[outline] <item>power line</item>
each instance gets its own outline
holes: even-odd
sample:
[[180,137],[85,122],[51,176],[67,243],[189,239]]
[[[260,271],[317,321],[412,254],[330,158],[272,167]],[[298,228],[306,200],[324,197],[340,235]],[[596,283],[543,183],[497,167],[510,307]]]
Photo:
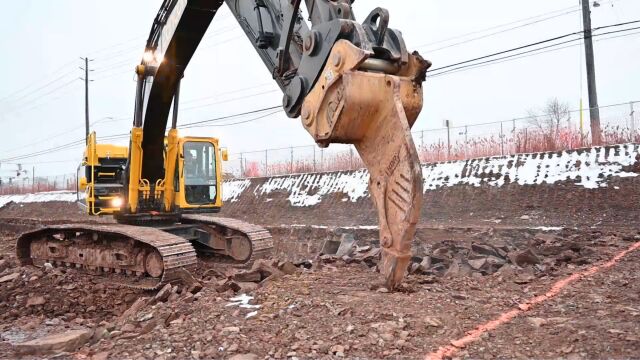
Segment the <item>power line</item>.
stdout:
[[526,18],[503,24],[494,26],[484,29],[470,32],[444,39],[428,43],[426,43],[416,46],[418,48],[444,43],[455,40],[467,37],[468,36],[486,32],[512,25],[525,21],[536,19],[542,17],[560,12],[566,11],[572,9],[579,8],[575,5],[570,7],[565,8]]
[[581,10],[577,9],[557,15],[527,23],[495,32],[488,34],[476,37],[444,46],[438,48],[425,50],[430,53],[454,47],[475,41],[487,38],[504,33],[529,26],[560,17],[575,13]]
[[178,127],[181,128],[187,128],[208,127],[225,127],[238,125],[256,121],[270,116],[275,114],[284,112],[284,110],[280,109],[278,110],[270,113],[246,120],[236,122],[232,123],[222,124],[216,124],[212,125],[208,124],[196,125],[188,127]]
[[[585,31],[578,31],[569,33],[551,38],[519,46],[505,50],[499,51],[491,54],[478,57],[471,59],[429,70],[429,72],[433,72],[442,70],[477,61],[520,50],[528,48],[535,46],[544,44],[563,39],[568,37],[582,34]],[[594,28],[593,31],[614,27],[627,25],[640,22],[640,20],[633,21],[615,24]]]
[[193,122],[182,125],[180,128],[186,128],[197,127],[193,125],[198,125],[217,122],[237,117],[254,114],[262,112],[271,110],[280,109],[281,105],[276,106],[268,107],[249,111],[241,113],[230,115],[220,117],[212,119]]
[[[38,92],[45,89],[51,85],[62,81],[71,74],[77,70],[73,69],[56,78],[37,88],[33,90],[14,99],[8,100],[9,101],[15,104],[16,103],[26,98],[34,96],[40,96],[36,94],[38,93]],[[25,101],[29,103],[29,100]],[[6,104],[7,100],[5,100]]]
[[[547,116],[545,113],[540,115],[532,115],[504,120],[488,122],[475,124],[455,126],[450,127],[449,129],[462,129],[466,127],[484,126],[489,125],[494,125],[502,123],[506,123],[516,121],[528,120],[534,118],[539,118]],[[447,127],[441,127],[443,128],[438,128],[418,130],[412,130],[413,134],[424,132],[438,131],[447,130]],[[601,106],[599,106],[599,109],[602,109],[627,105],[627,107],[630,102],[624,102],[622,103],[618,103]],[[577,113],[583,111],[587,111],[591,108],[586,108],[584,109],[576,109],[567,111],[570,113]],[[632,103],[636,103],[640,101],[630,101]]]
[[[44,94],[38,96],[38,101],[43,99],[50,95],[54,94],[63,89],[75,83],[78,79],[75,78],[51,90]],[[6,113],[10,114],[23,111],[24,107],[28,107],[26,111],[30,110],[37,106],[33,106],[32,101],[35,99],[29,99]],[[40,104],[40,106],[44,104]]]
[[[481,62],[476,62],[462,66],[460,66],[447,70],[438,72],[430,75],[431,78],[451,73],[457,72],[463,69],[475,68],[504,62],[503,60],[513,59],[513,60],[559,50],[579,45],[579,44],[563,47],[547,51],[539,52],[542,50],[556,47],[565,44],[578,41],[582,41],[582,38],[578,38],[569,40],[554,44],[530,50],[497,58],[496,58]],[[617,33],[640,29],[640,27],[636,27],[632,28],[612,31],[593,35],[593,37],[597,37]],[[620,36],[605,38],[600,40],[606,40],[619,37]],[[532,54],[528,56],[523,56],[521,55]],[[632,34],[627,34],[624,36],[631,35]],[[439,69],[446,68],[447,67],[443,67]]]
[[[80,145],[84,145],[85,138],[77,140],[71,142],[46,149],[37,151],[31,153],[10,157],[0,160],[0,163],[15,161],[39,156],[72,148]],[[224,116],[212,119],[188,123],[181,126],[178,128],[188,128],[199,127],[198,125],[215,123],[221,121],[247,115],[255,114],[266,111],[278,109],[281,110],[281,106],[276,106],[253,110],[241,113]],[[124,133],[122,134],[118,134],[101,137],[98,139],[103,140],[112,140],[123,139],[129,137],[129,133]],[[258,118],[254,118],[243,122],[246,122],[258,120]],[[224,126],[230,126],[233,124],[221,124]],[[273,114],[273,113],[263,116],[265,117]]]
[[207,107],[224,103],[227,103],[252,98],[257,96],[264,95],[281,91],[278,89],[274,89],[246,95],[228,99],[213,102],[200,105],[195,105],[190,107],[186,107],[180,110],[184,111],[193,110]]
[[[38,81],[30,84],[12,93],[8,94],[1,98],[0,99],[0,103],[4,102],[10,98],[30,89],[31,87],[36,86],[40,83],[41,80]],[[53,75],[57,74],[62,71],[74,62],[76,60],[73,60],[66,63],[58,68],[53,72],[52,72],[50,76],[55,76]]]
[[[560,9],[530,17],[525,18],[479,30],[470,32],[447,38],[432,42],[422,44],[417,46],[416,48],[421,48],[465,38],[472,35],[481,34],[490,31],[521,23],[522,22],[537,19],[537,20],[526,24],[522,24],[512,28],[499,31],[493,34],[486,35],[479,38],[484,38],[523,27],[535,24],[580,11],[579,6],[574,6]],[[601,5],[615,2],[620,0],[611,0],[604,2],[600,2]],[[431,52],[440,50],[444,48],[455,46],[453,45],[426,51]],[[539,18],[548,16],[552,16],[542,19]],[[470,42],[472,41],[465,41],[462,43]],[[562,12],[563,13],[558,15],[556,14]]]

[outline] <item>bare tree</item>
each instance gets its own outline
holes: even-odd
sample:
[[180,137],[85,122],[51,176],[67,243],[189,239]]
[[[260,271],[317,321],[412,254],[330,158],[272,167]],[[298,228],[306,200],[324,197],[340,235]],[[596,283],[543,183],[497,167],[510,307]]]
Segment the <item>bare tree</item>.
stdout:
[[569,129],[571,126],[571,115],[568,103],[559,101],[556,97],[548,100],[545,106],[540,111],[528,110],[529,122],[539,130],[543,135],[547,144],[547,148],[556,150],[559,144],[561,129],[565,122]]

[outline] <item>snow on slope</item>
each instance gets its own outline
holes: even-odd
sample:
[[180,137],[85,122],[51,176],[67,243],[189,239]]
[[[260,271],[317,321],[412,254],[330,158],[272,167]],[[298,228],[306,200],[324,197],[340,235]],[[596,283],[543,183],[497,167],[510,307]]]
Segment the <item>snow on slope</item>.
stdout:
[[[633,144],[622,144],[613,146],[548,153],[535,153],[428,164],[422,166],[424,181],[424,192],[460,185],[501,187],[506,184],[531,185],[552,184],[565,181],[569,181],[578,186],[589,189],[607,187],[607,182],[614,177],[636,177],[639,173],[623,171],[623,168],[635,164],[640,155],[640,146]],[[233,180],[224,183],[223,200],[227,202],[236,202],[245,191],[252,191],[255,197],[264,196],[269,201],[268,196],[273,193],[285,192],[291,205],[297,207],[313,206],[321,202],[324,197],[335,194],[344,196],[343,201],[357,202],[361,198],[369,196],[367,188],[370,174],[365,170],[343,172],[303,174],[273,177],[266,179]]]
[[[635,164],[640,158],[640,145],[625,144],[600,148],[596,148],[549,153],[522,154],[510,156],[481,158],[463,161],[456,161],[422,165],[424,181],[423,187],[425,192],[458,185],[483,186],[499,187],[507,184],[528,185],[552,184],[565,181],[569,181],[578,186],[589,189],[607,187],[608,180],[614,177],[637,177],[640,173],[624,171],[623,168]],[[317,205],[327,196],[341,196],[343,201],[357,202],[360,198],[369,197],[368,190],[369,174],[365,169],[354,171],[300,174],[259,179],[228,180],[223,184],[223,202],[235,202],[247,191],[252,191],[254,197],[263,197],[270,202],[269,195],[284,192],[293,207],[305,207]],[[32,194],[0,196],[0,208],[10,202],[25,203],[59,201],[76,202],[76,193],[71,191],[56,191]]]
[[72,191],[54,191],[50,192],[45,192],[30,194],[6,195],[0,195],[0,207],[2,207],[10,202],[19,203],[31,203],[50,202],[54,201],[71,202],[75,202],[77,198],[76,196],[76,192]]

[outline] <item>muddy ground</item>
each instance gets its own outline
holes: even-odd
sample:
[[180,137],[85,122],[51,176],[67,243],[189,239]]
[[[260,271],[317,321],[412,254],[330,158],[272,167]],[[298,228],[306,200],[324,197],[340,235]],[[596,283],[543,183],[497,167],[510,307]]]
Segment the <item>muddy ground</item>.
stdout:
[[[56,356],[63,359],[178,359],[275,358],[422,358],[444,346],[448,346],[479,325],[496,318],[531,298],[546,292],[560,280],[609,260],[640,240],[639,230],[627,226],[539,228],[534,220],[515,218],[513,226],[507,221],[446,224],[420,228],[420,262],[428,258],[430,263],[409,276],[400,291],[389,293],[379,289],[380,276],[370,262],[358,261],[355,257],[314,259],[310,270],[303,266],[237,292],[220,286],[221,280],[210,264],[201,263],[193,275],[202,281],[203,289],[199,291],[180,286],[172,288],[169,298],[157,293],[113,287],[99,278],[78,273],[74,270],[17,267],[13,245],[17,231],[44,221],[83,220],[83,216],[72,208],[62,208],[58,205],[21,206],[13,204],[0,210],[0,281],[8,275],[10,279],[0,283],[0,358],[45,358],[55,356],[40,353],[25,354],[18,344],[50,334],[59,334],[72,329],[85,330],[90,338],[82,341],[77,349]],[[453,356],[463,358],[560,358],[575,359],[640,358],[640,285],[637,265],[640,260],[640,250],[629,253],[613,266],[567,286],[559,294],[497,328],[482,335],[477,342],[458,349]],[[282,228],[275,247],[281,249],[276,258],[289,258],[282,252],[292,249],[281,243],[295,241],[296,231]],[[492,257],[499,264],[491,268],[477,253],[489,248],[505,252]],[[243,305],[233,299],[243,293],[253,297]],[[482,271],[468,266],[483,261]],[[363,236],[357,245],[367,246]],[[513,256],[525,254],[524,261]]]

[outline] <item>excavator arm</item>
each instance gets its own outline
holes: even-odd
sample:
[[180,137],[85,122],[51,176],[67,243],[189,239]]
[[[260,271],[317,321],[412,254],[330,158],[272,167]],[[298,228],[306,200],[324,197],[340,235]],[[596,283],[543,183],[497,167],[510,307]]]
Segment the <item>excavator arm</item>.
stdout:
[[167,184],[173,177],[172,169],[165,170],[163,160],[164,140],[172,102],[175,109],[170,129],[176,129],[179,85],[190,60],[220,7],[226,3],[283,93],[283,107],[289,118],[301,117],[301,122],[319,146],[326,147],[333,143],[354,144],[370,173],[370,192],[378,212],[383,256],[380,268],[388,288],[394,288],[401,282],[411,255],[411,242],[420,213],[422,196],[422,176],[417,152],[410,131],[422,108],[422,86],[429,63],[417,54],[408,52],[401,33],[389,27],[389,12],[381,8],[374,9],[361,24],[356,22],[351,0],[305,0],[310,23],[302,17],[300,0],[165,0],[154,22],[141,64],[137,67],[138,81],[129,165],[129,190],[130,206],[135,206],[140,188],[163,181]]

